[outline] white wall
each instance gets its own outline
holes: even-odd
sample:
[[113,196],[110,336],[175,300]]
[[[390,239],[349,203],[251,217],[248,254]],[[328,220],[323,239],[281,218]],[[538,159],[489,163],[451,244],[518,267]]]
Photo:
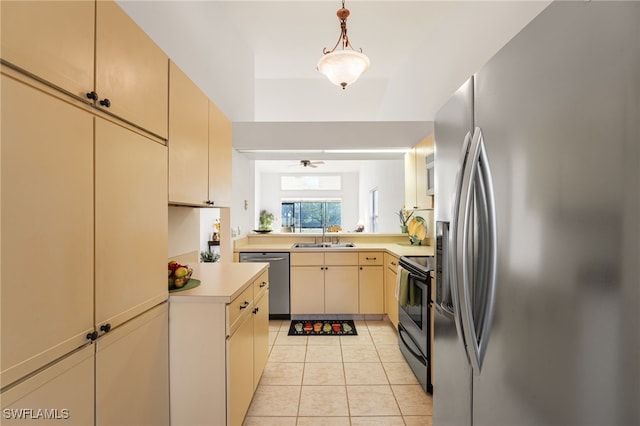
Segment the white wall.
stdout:
[[[255,119],[255,91],[254,54],[253,50],[240,35],[224,11],[224,3],[212,1],[127,1],[119,0],[118,3],[125,11],[166,53],[191,79],[232,121],[251,121]],[[192,40],[206,40],[206,51],[202,51],[202,45],[195,45]]]
[[174,257],[198,250],[200,246],[200,209],[187,207],[168,206],[168,258]]
[[[214,231],[214,225],[216,221],[220,219],[220,208],[203,208],[199,209],[200,213],[200,240],[199,251],[209,251],[208,242],[211,238]],[[219,247],[214,246],[211,250],[215,250],[219,251]]]
[[257,226],[257,220],[260,210],[265,209],[274,214],[275,218],[273,225],[274,231],[279,231],[281,226],[281,201],[284,199],[305,200],[303,199],[325,198],[338,199],[342,201],[342,227],[344,231],[351,231],[355,228],[359,220],[358,192],[359,188],[358,183],[358,173],[334,173],[342,176],[342,189],[333,191],[327,190],[301,191],[280,191],[280,177],[283,175],[295,175],[290,173],[261,173],[259,176],[259,185],[255,186],[259,189],[260,195],[260,201],[256,203],[255,217]]
[[379,206],[378,233],[400,233],[399,219],[395,213],[404,205],[404,160],[372,160],[362,162],[360,174],[359,196],[360,202],[360,215],[365,226],[365,232],[370,232],[368,219],[370,214],[369,197],[370,191],[375,188],[378,188]]
[[[232,236],[238,237],[246,234],[254,228],[256,198],[255,183],[255,161],[249,159],[244,155],[233,150],[232,155],[232,195],[231,222]],[[234,233],[240,228],[240,236]],[[247,203],[247,207],[245,210],[245,199]]]
[[[342,227],[344,231],[353,231],[359,223],[366,224],[369,213],[369,191],[373,188],[377,188],[379,192],[379,212],[378,233],[400,233],[398,218],[394,213],[404,205],[404,160],[362,160],[360,164],[360,172],[339,173],[342,177],[342,191],[280,191],[280,177],[290,173],[282,173],[264,172],[256,175],[256,203],[253,210],[253,228],[258,225],[257,218],[261,209],[265,209],[273,213],[276,218],[273,225],[275,232],[281,228],[280,208],[281,199],[336,198],[342,200]],[[371,230],[365,227],[365,233]]]

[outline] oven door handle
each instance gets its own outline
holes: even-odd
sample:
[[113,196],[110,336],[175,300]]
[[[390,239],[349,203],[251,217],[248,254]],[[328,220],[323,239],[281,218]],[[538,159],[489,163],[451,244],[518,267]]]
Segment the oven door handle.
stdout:
[[417,275],[410,272],[409,273],[409,277],[413,279],[414,283],[418,283],[423,284],[426,286],[428,285],[427,283],[428,277],[423,275]]
[[[400,326],[398,329],[398,334],[403,343],[406,348],[414,357],[418,359],[419,362],[425,366],[427,365],[426,359],[425,359],[423,355],[419,353],[412,349],[411,345],[406,341],[403,335],[403,333],[407,333],[406,332],[404,328]],[[411,339],[410,336],[409,339]]]

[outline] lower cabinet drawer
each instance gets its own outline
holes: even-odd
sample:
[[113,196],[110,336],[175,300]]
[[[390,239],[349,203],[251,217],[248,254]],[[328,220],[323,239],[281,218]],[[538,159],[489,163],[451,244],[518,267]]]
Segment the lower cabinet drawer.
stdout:
[[268,272],[263,272],[253,283],[253,296],[256,301],[261,294],[269,288]]
[[359,252],[359,265],[384,265],[384,259],[383,252]]
[[236,322],[240,317],[244,313],[249,312],[251,307],[253,303],[253,286],[251,285],[244,290],[242,294],[232,301],[228,306],[229,311],[228,314],[229,322],[231,330],[233,330]]

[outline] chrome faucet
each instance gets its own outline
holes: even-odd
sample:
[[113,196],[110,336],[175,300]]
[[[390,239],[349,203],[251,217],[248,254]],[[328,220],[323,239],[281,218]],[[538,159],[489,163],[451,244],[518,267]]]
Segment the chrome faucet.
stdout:
[[322,217],[322,242],[324,245],[325,241],[326,223],[326,216],[325,218],[326,211],[326,207],[323,208]]

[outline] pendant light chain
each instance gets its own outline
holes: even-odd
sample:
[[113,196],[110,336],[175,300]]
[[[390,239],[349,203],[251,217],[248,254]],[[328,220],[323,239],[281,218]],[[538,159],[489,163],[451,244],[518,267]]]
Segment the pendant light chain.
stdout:
[[341,32],[337,42],[331,50],[326,49],[328,48],[323,48],[323,53],[326,54],[333,52],[338,46],[342,41],[342,48],[343,50],[348,48],[352,50],[362,52],[362,48],[356,49],[352,46],[348,38],[347,31],[347,25],[346,20],[350,14],[349,10],[345,8],[345,0],[342,0],[342,8],[337,11],[337,15],[340,21]]
[[[363,54],[361,48],[358,50],[354,49],[349,40],[347,33],[347,19],[351,12],[345,6],[345,0],[342,0],[342,8],[338,10],[336,14],[340,22],[340,26],[341,30],[339,38],[333,48],[329,50],[325,47],[323,50],[323,55],[318,62],[317,69],[329,79],[333,83],[339,86],[344,90],[347,86],[355,82],[370,66],[370,62],[367,56]],[[336,50],[341,43],[342,49]]]

